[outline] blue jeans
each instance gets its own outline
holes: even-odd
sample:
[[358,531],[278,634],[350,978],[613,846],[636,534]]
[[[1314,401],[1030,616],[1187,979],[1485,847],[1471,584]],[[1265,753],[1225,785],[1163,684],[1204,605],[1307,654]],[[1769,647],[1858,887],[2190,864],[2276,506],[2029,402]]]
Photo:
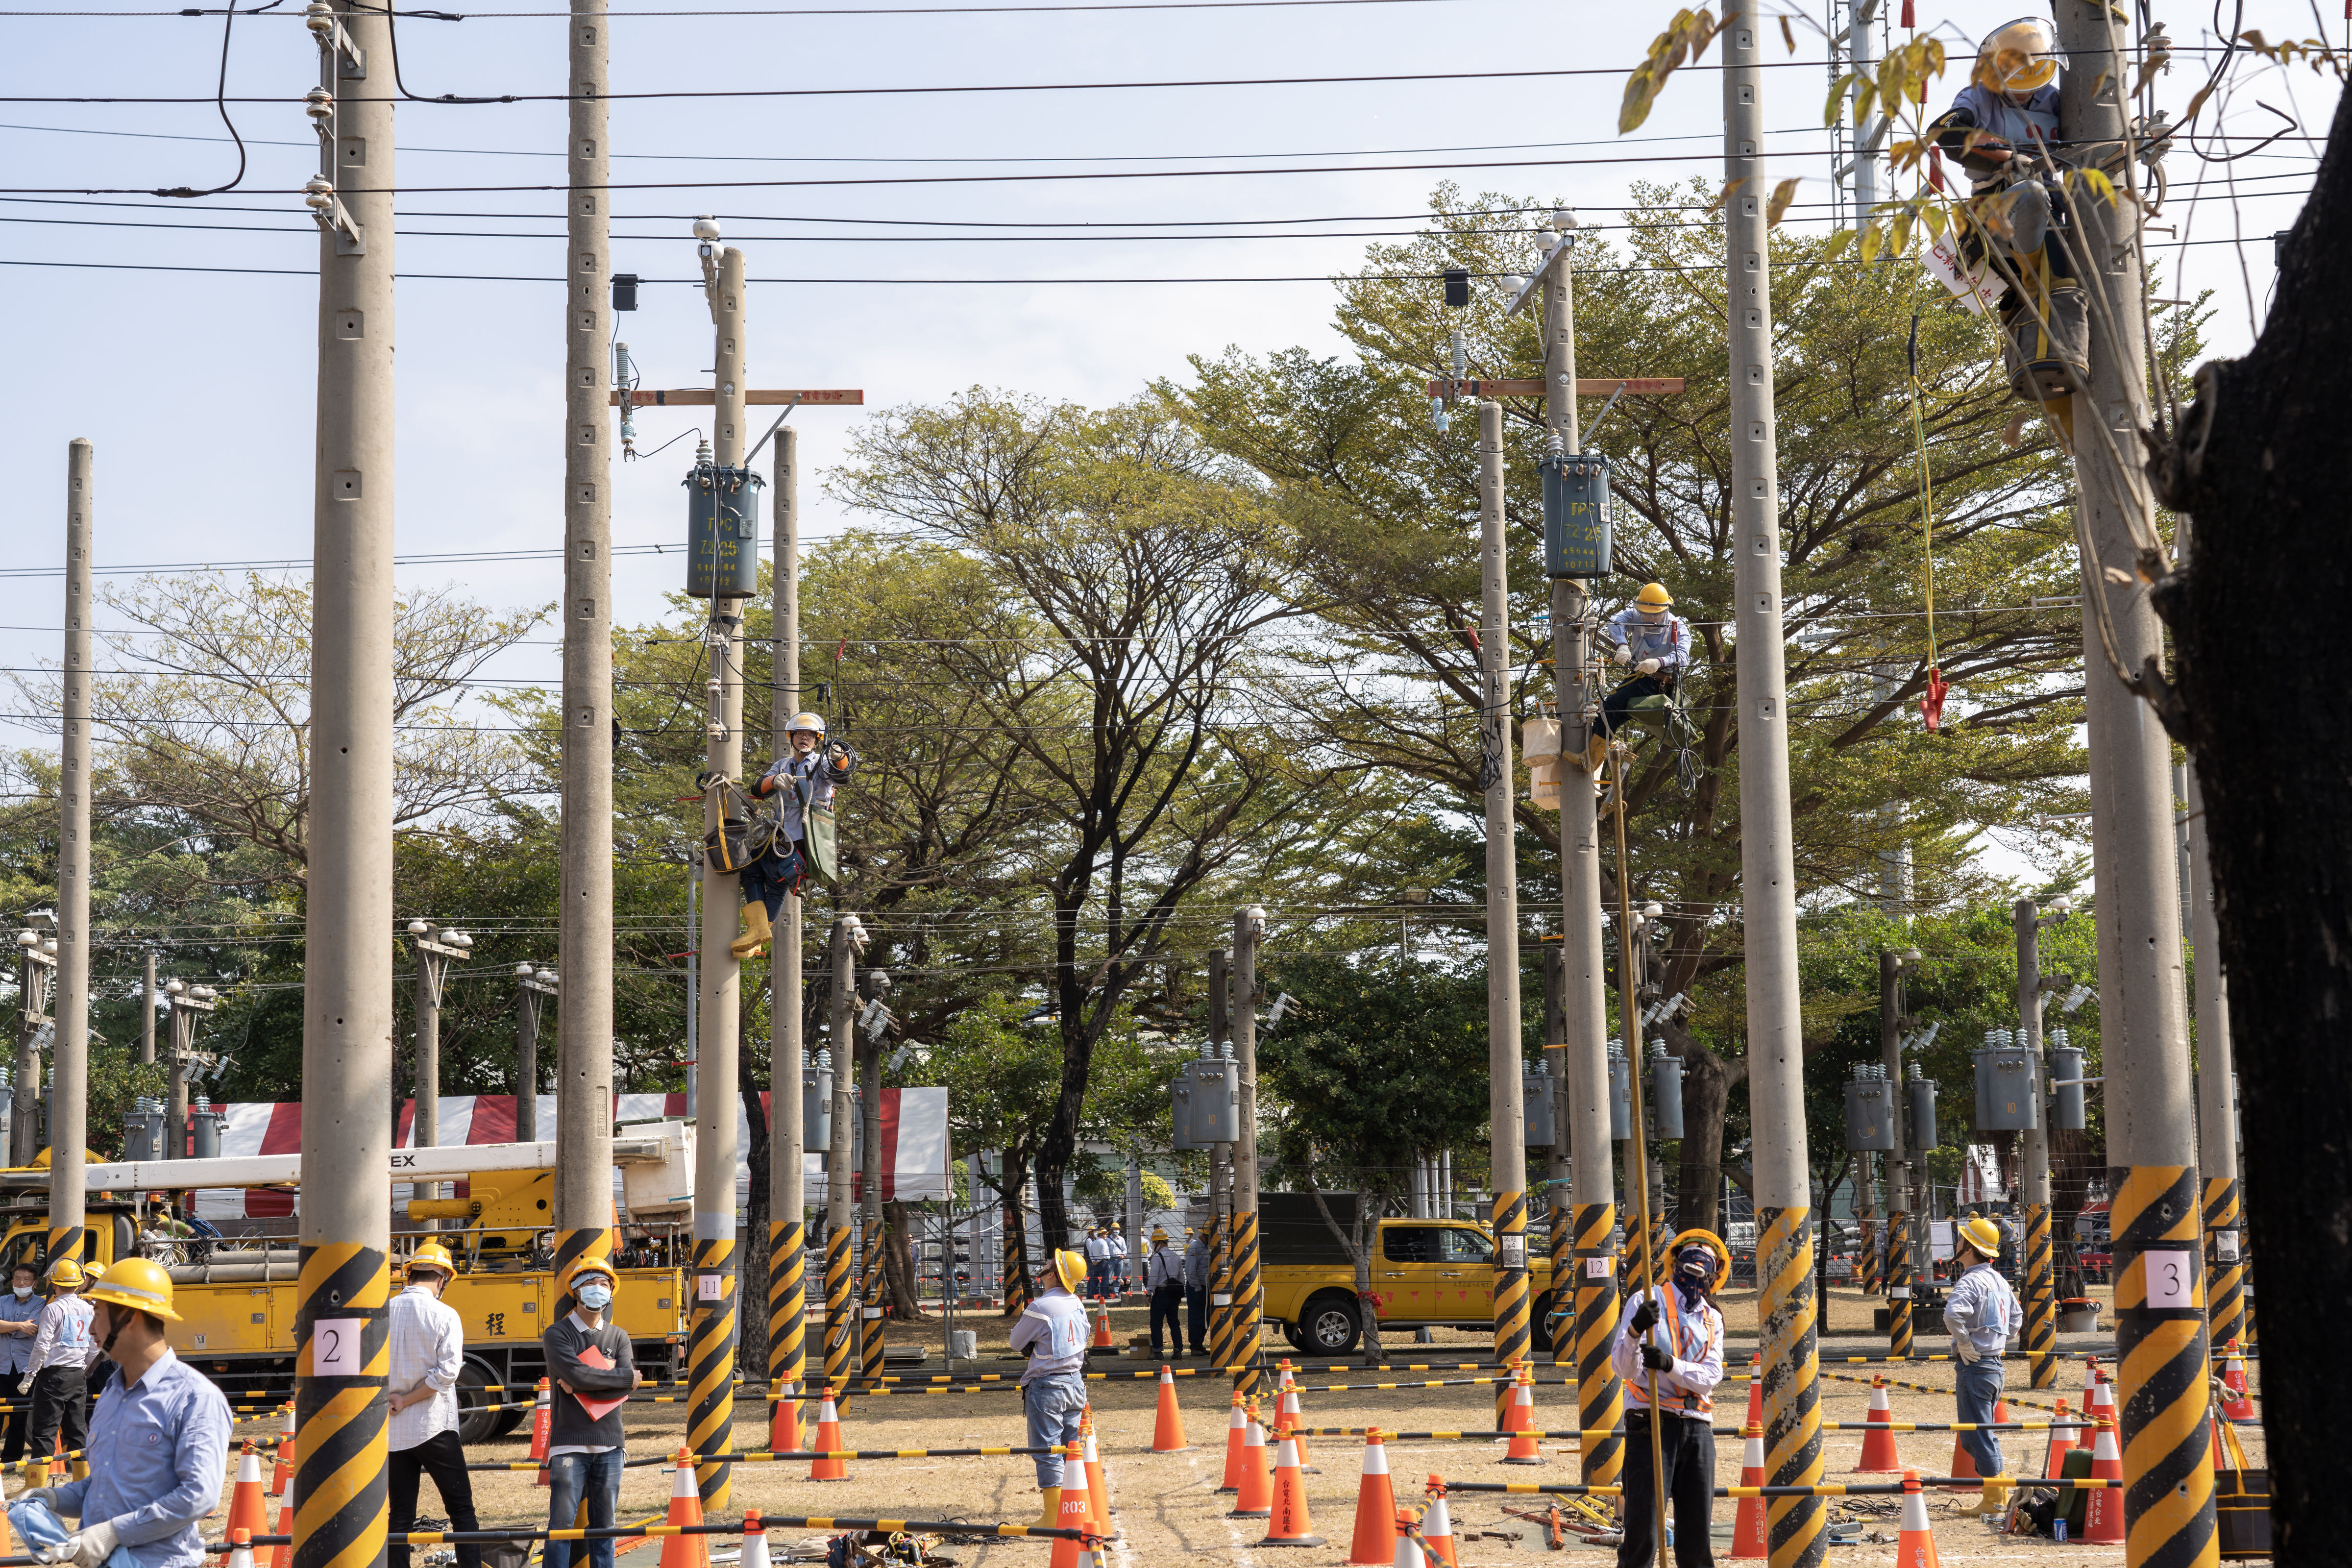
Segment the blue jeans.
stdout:
[[781,849],[760,857],[740,872],[739,880],[744,902],[762,902],[772,922],[780,916],[782,900],[803,873],[803,864],[795,841],[778,839]]
[[[1964,1423],[1992,1423],[2004,1384],[2003,1363],[1989,1355],[1974,1364],[1955,1362],[1958,1421]],[[1990,1432],[1962,1432],[1958,1437],[1982,1476],[1990,1477],[2004,1473],[1998,1434]]]
[[[573,1528],[584,1498],[588,1527],[607,1529],[614,1524],[625,1450],[617,1447],[599,1454],[566,1454],[550,1458],[550,1530]],[[583,1544],[591,1568],[614,1568],[615,1542],[608,1538],[584,1542],[548,1542],[544,1558],[545,1568],[570,1568]]]
[[1051,1447],[1058,1451],[1034,1457],[1040,1489],[1063,1486],[1065,1462],[1059,1451],[1078,1439],[1081,1418],[1088,1399],[1084,1381],[1076,1372],[1045,1375],[1024,1386],[1023,1396],[1029,1447]]

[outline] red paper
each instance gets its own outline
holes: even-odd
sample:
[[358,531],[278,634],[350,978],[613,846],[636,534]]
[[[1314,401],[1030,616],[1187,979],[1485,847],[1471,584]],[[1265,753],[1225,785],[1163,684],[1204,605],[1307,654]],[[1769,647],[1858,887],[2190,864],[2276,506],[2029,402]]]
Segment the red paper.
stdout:
[[[593,1397],[572,1390],[572,1396],[593,1420],[600,1420],[607,1414],[626,1402],[625,1393],[604,1397]],[[583,1346],[576,1358],[583,1364],[600,1370],[612,1370],[614,1363],[593,1344]]]

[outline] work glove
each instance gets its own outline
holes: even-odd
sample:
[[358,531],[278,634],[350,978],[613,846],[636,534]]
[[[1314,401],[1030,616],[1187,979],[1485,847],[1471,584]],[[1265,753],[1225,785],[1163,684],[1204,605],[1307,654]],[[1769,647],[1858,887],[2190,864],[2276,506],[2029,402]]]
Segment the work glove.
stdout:
[[707,770],[697,773],[695,781],[697,790],[707,793],[716,784],[722,781],[724,775],[717,772]]
[[52,1512],[56,1512],[56,1492],[54,1489],[43,1488],[33,1488],[21,1492],[12,1500],[12,1505],[31,1502],[38,1502],[49,1508]]
[[1644,1342],[1640,1347],[1642,1363],[1648,1369],[1662,1373],[1673,1373],[1675,1364],[1675,1358],[1656,1344]]
[[29,1373],[17,1384],[17,1391],[20,1395],[31,1394],[33,1387],[33,1379]]
[[1627,664],[1631,658],[1630,651],[1623,646],[1618,646],[1612,649],[1610,657],[1612,662],[1622,665]]
[[1660,668],[1660,660],[1654,658],[1643,659],[1635,668],[1637,674],[1647,676],[1656,674]]
[[1645,1333],[1657,1322],[1659,1314],[1655,1304],[1645,1299],[1635,1310],[1630,1322],[1630,1330],[1637,1335]]
[[1966,1364],[1974,1365],[1981,1359],[1981,1354],[1966,1335],[1954,1335],[1951,1342],[1952,1352],[1958,1360]]
[[37,1555],[45,1563],[72,1563],[77,1568],[100,1568],[120,1544],[116,1531],[110,1523],[100,1522],[86,1527],[56,1545],[37,1549]]

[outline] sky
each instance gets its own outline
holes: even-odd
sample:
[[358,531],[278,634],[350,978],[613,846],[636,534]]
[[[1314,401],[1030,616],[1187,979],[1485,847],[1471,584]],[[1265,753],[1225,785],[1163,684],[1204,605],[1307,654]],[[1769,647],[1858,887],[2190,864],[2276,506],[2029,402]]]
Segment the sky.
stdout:
[[[1670,9],[1531,0],[1356,0],[1277,5],[886,8],[876,0],[793,11],[698,13],[663,0],[622,0],[612,22],[614,92],[1104,83],[1466,73],[1459,79],[615,100],[610,123],[615,180],[658,185],[615,196],[614,269],[644,275],[643,308],[618,320],[647,387],[706,386],[711,336],[688,226],[708,211],[749,258],[751,385],[863,388],[866,409],[802,409],[804,531],[818,538],[857,524],[821,487],[859,419],[982,385],[1099,405],[1226,347],[1340,353],[1330,276],[1355,268],[1373,237],[1411,232],[1438,182],[1573,205],[1605,226],[1632,182],[1720,174],[1719,78],[1678,75],[1634,139],[1614,134],[1622,79]],[[225,74],[229,108],[250,160],[239,190],[192,203],[24,193],[223,184],[236,165],[211,94],[223,71],[223,18],[160,10],[1,11],[0,284],[9,289],[0,443],[10,557],[0,572],[0,647],[11,669],[58,657],[66,442],[95,441],[100,567],[299,559],[310,554],[317,238],[298,195],[317,157],[299,95],[316,81],[316,54],[294,1],[230,28]],[[562,104],[399,107],[397,548],[403,557],[505,554],[404,565],[404,582],[458,586],[497,607],[550,603],[561,583],[561,193],[429,189],[561,181]],[[2299,210],[2335,101],[2333,79],[2263,67],[2217,114],[2234,151],[2286,126],[2255,98],[2298,118],[2302,130],[2226,167],[2176,152],[2165,221],[2185,223],[2185,284],[2216,289],[2215,350],[2242,350],[2269,296],[2273,234]],[[540,0],[496,0],[518,11],[399,22],[401,79],[419,96],[561,93],[564,29]],[[1764,96],[1774,178],[1803,176],[1793,221],[1821,222],[1829,195],[1825,49],[1817,4],[1791,13],[1797,53],[1770,43]],[[617,545],[679,541],[689,435],[656,458],[615,468]],[[2161,90],[2176,115],[2200,79],[2210,14],[2158,3],[2181,56]],[[650,556],[616,572],[616,625],[653,619],[684,568]],[[1919,1],[1958,50],[2016,5]],[[2242,20],[2274,40],[2312,31],[2304,4],[2252,0]],[[515,649],[492,673],[555,682],[552,642]],[[644,412],[640,451],[689,430],[697,413]],[[15,718],[0,719],[0,745],[55,744]],[[101,105],[27,100],[97,95],[196,100]]]

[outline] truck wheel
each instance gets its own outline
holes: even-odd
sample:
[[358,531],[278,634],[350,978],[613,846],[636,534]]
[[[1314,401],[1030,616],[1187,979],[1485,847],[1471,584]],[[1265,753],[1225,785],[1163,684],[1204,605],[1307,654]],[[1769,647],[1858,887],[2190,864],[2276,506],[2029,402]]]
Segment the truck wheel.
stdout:
[[1300,1321],[1305,1351],[1320,1357],[1344,1355],[1355,1348],[1362,1326],[1358,1302],[1337,1291],[1324,1291],[1310,1299],[1302,1310]]
[[1553,1304],[1552,1294],[1548,1291],[1535,1295],[1530,1307],[1530,1335],[1531,1350],[1538,1352],[1548,1352],[1551,1346],[1550,1321]]
[[457,1435],[461,1444],[484,1443],[499,1434],[503,1412],[482,1407],[512,1397],[511,1393],[490,1393],[489,1385],[504,1381],[488,1363],[471,1354],[464,1358],[455,1392],[459,1405],[460,1415]]

